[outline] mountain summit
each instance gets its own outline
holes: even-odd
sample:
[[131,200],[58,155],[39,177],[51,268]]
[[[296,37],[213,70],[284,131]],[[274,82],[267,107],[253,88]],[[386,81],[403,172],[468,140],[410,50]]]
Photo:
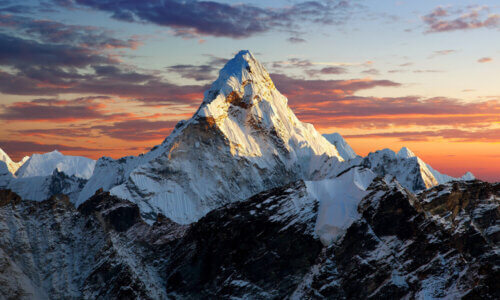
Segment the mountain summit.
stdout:
[[15,174],[16,172],[29,158],[28,156],[23,157],[23,158],[21,161],[17,162],[12,161],[12,160],[7,153],[5,153],[0,147],[0,162],[4,162],[8,169],[8,170],[11,174]]
[[[179,223],[189,223],[197,220],[211,210],[228,203],[241,200],[262,191],[298,180],[312,178],[319,169],[325,166],[333,167],[343,160],[335,147],[316,131],[312,125],[300,122],[287,104],[287,99],[275,87],[268,73],[249,51],[240,51],[233,59],[229,60],[219,73],[219,77],[205,93],[202,104],[191,119],[179,122],[170,136],[160,145],[142,157],[129,157],[117,161],[107,158],[98,161],[94,174],[80,196],[79,203],[83,202],[99,188],[109,189],[114,195],[137,203],[146,219],[153,219],[158,212]],[[111,183],[109,174],[116,174]]]

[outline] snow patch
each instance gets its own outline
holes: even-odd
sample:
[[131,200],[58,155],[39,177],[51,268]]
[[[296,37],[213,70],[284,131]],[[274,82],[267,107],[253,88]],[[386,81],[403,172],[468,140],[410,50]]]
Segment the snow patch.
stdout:
[[335,179],[329,179],[318,181],[307,181],[306,186],[309,194],[317,198],[320,203],[318,215],[315,230],[323,244],[328,245],[338,238],[352,223],[360,218],[358,211],[358,206],[361,200],[368,194],[367,189],[376,176],[370,169],[354,168]]

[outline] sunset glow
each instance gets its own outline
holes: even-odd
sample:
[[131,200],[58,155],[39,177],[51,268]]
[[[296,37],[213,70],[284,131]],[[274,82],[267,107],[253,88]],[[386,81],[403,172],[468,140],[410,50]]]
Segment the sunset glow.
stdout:
[[[405,145],[438,171],[458,177],[469,171],[482,180],[500,182],[500,7],[496,5],[478,5],[473,1],[454,1],[450,5],[433,1],[375,1],[353,1],[348,4],[306,8],[294,7],[290,1],[253,1],[248,4],[226,0],[216,10],[184,7],[193,13],[176,19],[166,11],[157,10],[155,15],[143,13],[146,5],[124,2],[123,7],[101,4],[97,1],[53,1],[49,6],[32,0],[17,6],[9,1],[0,3],[0,147],[16,161],[27,155],[58,150],[65,154],[86,156],[95,159],[105,155],[115,158],[143,153],[164,140],[179,121],[190,118],[203,99],[203,93],[217,77],[217,72],[239,49],[249,49],[266,66],[277,89],[287,97],[290,106],[300,120],[311,123],[322,133],[339,132],[360,156],[386,147],[396,151]],[[255,16],[242,23],[230,18],[230,12],[235,15],[242,8],[254,10]],[[219,14],[218,23],[209,14]],[[197,5],[195,0],[183,6]],[[310,12],[299,14],[300,9]]]

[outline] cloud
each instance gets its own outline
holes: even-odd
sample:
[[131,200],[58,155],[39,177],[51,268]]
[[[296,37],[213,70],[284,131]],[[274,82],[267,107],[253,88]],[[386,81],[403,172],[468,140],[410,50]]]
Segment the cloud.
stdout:
[[95,26],[90,26],[70,25],[55,21],[42,19],[34,19],[22,16],[10,14],[0,14],[0,28],[6,35],[15,31],[18,35],[22,35],[26,39],[36,40],[42,43],[64,44],[76,46],[83,48],[98,50],[99,49],[136,49],[141,43],[140,38],[135,36],[124,39],[116,38],[117,34],[116,32]]
[[20,159],[24,155],[30,155],[33,153],[43,153],[50,152],[54,150],[65,151],[101,151],[104,149],[94,149],[85,147],[68,145],[62,144],[45,144],[34,142],[27,141],[9,140],[0,140],[0,148],[10,155],[15,159]]
[[129,120],[113,123],[115,124],[107,125],[93,126],[92,129],[96,129],[100,131],[100,133],[110,137],[127,141],[141,141],[160,140],[168,136],[178,121],[151,121],[143,119],[139,119],[135,120]]
[[441,50],[435,51],[428,57],[431,58],[437,57],[439,56],[443,56],[455,53],[457,52],[457,50],[449,49],[445,50]]
[[440,70],[428,69],[426,70],[413,70],[413,73],[439,73],[444,72]]
[[0,117],[4,121],[39,121],[62,122],[73,122],[81,120],[102,119],[112,120],[118,117],[130,117],[130,114],[108,114],[104,112],[105,105],[88,98],[80,98],[72,101],[52,99],[36,99],[30,102],[17,102],[7,106],[4,104]]
[[362,73],[372,75],[378,75],[380,74],[379,70],[372,68],[370,69],[369,69],[362,71]]
[[272,63],[272,67],[275,68],[303,68],[301,69],[312,67],[314,66],[313,62],[307,59],[297,58],[290,58],[285,61],[276,61]]
[[493,14],[489,13],[489,8],[485,6],[468,8],[471,10],[464,12],[460,10],[439,6],[430,13],[422,17],[422,19],[427,26],[426,33],[430,33],[447,32],[461,30],[469,30],[481,28],[500,28],[500,14]]
[[158,75],[137,72],[132,70],[125,70],[119,67],[111,65],[91,66],[95,72],[83,73],[77,69],[68,69],[41,67],[27,67],[17,72],[0,72],[0,92],[5,94],[20,95],[38,95],[81,94],[93,94],[113,96],[121,98],[137,100],[149,105],[178,103],[179,104],[198,104],[202,99],[204,90],[208,89],[208,85],[179,85],[168,82]]
[[341,96],[347,95],[351,95],[358,91],[378,87],[397,87],[402,85],[394,81],[386,80],[358,79],[342,80],[322,80],[318,79],[314,80],[310,80],[297,78],[293,78],[283,74],[270,74],[277,88],[285,94],[289,95],[290,99],[300,99],[303,101],[311,102],[306,100],[310,98],[312,103],[319,98],[329,99],[334,98],[336,99]]
[[306,41],[305,39],[297,37],[291,37],[287,39],[288,42],[296,44],[299,43],[305,43]]
[[487,129],[472,130],[454,129],[447,129],[427,131],[415,131],[393,132],[374,133],[354,135],[346,135],[345,138],[397,138],[401,141],[423,141],[434,140],[435,138],[439,138],[463,142],[475,142],[479,141],[488,142],[500,142],[500,128],[489,128]]
[[307,1],[280,8],[263,8],[248,4],[229,4],[212,1],[182,1],[178,0],[148,1],[123,0],[118,4],[112,0],[74,0],[76,4],[111,13],[112,18],[127,22],[147,22],[170,28],[179,35],[203,35],[236,38],[243,38],[272,30],[292,31],[303,26],[304,22],[328,25],[343,23],[348,19],[353,6],[347,1],[330,0],[326,1]]
[[205,65],[191,65],[189,64],[185,65],[179,64],[180,65],[175,65],[167,67],[167,71],[178,73],[181,77],[189,79],[193,79],[197,81],[201,81],[214,80],[215,74],[214,74],[217,69],[215,66],[207,64]]
[[[39,21],[24,17],[0,14],[0,50],[0,65],[6,68],[0,68],[0,92],[4,94],[19,95],[33,95],[40,96],[66,94],[97,94],[137,100],[149,105],[176,103],[190,104],[200,101],[206,85],[192,85],[182,86],[167,82],[159,72],[139,70],[121,62],[108,51],[122,47],[134,48],[134,44],[128,40],[121,40],[110,37],[110,32],[95,27],[67,25],[51,21]],[[93,111],[82,109],[82,115],[90,115]],[[220,58],[210,57],[209,62],[220,62]],[[48,108],[44,108],[43,112],[49,114]],[[63,108],[54,108],[50,111],[61,110]],[[22,107],[27,111],[31,107]],[[76,111],[68,115],[76,115]],[[183,76],[189,76],[186,72]]]
[[485,57],[478,59],[479,64],[480,63],[484,63],[491,62],[493,59],[489,57]]
[[0,47],[0,65],[11,66],[21,69],[31,67],[35,65],[43,65],[43,67],[84,67],[91,64],[108,63],[112,62],[109,58],[94,53],[84,48],[74,47],[69,45],[51,44],[44,44],[31,40],[24,39],[0,33],[0,43],[3,47]]
[[281,74],[271,74],[276,86],[283,94],[287,96],[291,107],[301,120],[313,123],[320,128],[334,127],[364,129],[384,129],[401,126],[465,126],[484,127],[496,122],[500,117],[500,100],[494,99],[485,101],[465,102],[459,99],[443,97],[424,98],[417,96],[395,97],[379,97],[359,96],[355,94],[360,91],[378,87],[399,87],[399,83],[388,80],[358,79],[344,80],[315,80],[294,78]]

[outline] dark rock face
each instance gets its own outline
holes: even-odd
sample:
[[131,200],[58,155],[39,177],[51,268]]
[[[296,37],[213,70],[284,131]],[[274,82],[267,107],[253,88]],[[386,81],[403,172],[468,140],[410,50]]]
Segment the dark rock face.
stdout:
[[97,213],[105,222],[107,226],[118,232],[124,232],[137,223],[142,222],[140,216],[139,208],[134,204],[130,202],[122,200],[114,196],[109,195],[109,193],[100,192],[98,191],[95,195],[81,205],[80,205],[78,209],[82,214],[87,216]]
[[75,176],[69,176],[64,173],[59,171],[55,169],[52,174],[53,175],[49,178],[48,186],[48,191],[50,196],[55,195],[75,190],[75,189],[79,191],[83,188],[87,181],[86,179],[79,178]]
[[25,299],[97,298],[106,299],[152,299],[165,298],[165,288],[156,270],[149,267],[151,262],[149,254],[154,254],[155,244],[160,236],[164,238],[170,233],[162,232],[164,222],[158,222],[151,226],[144,223],[138,218],[138,210],[136,205],[102,193],[92,197],[86,205],[77,210],[69,201],[68,196],[58,195],[41,202],[19,200],[18,196],[9,191],[0,191],[0,220],[0,294]]
[[377,178],[358,207],[360,216],[336,242],[327,246],[322,245],[314,231],[319,202],[309,195],[304,182],[300,181],[256,195],[243,202],[235,203],[213,211],[192,225],[178,225],[160,214],[152,225],[142,221],[138,206],[100,191],[77,209],[61,194],[42,202],[24,201],[10,191],[0,190],[0,294],[24,298],[49,298],[158,299],[240,298],[261,299],[358,299],[437,298],[500,299],[499,214],[500,184],[490,184],[478,181],[452,183],[436,187],[415,196],[395,182],[388,183]]
[[[446,224],[437,216],[423,208],[429,205],[425,199],[437,189],[447,187],[442,186],[428,191],[416,198],[394,183],[388,187],[380,182],[371,186],[374,191],[361,202],[359,209],[363,217],[350,227],[342,239],[325,250],[310,275],[309,283],[299,291],[298,295],[307,298],[356,298],[390,299],[403,297],[418,298],[439,298],[443,297],[460,298],[481,298],[498,299],[500,295],[500,274],[498,269],[500,258],[497,252],[498,243],[488,243],[486,235],[475,229],[475,224],[469,220],[461,224],[460,230]],[[494,202],[498,210],[498,186],[477,182],[482,188],[494,192],[481,195],[472,191],[480,188],[470,183],[452,183],[452,188],[462,191],[462,200],[472,204],[469,210],[461,213],[470,214],[487,201]],[[486,221],[490,223],[498,222],[498,214]],[[448,202],[441,199],[435,204]],[[496,200],[490,200],[492,195],[497,197]],[[381,195],[381,189],[386,191]],[[490,218],[492,213],[486,213]]]
[[10,190],[0,190],[0,207],[5,206],[10,204],[11,205],[14,207],[22,201],[21,197],[19,196],[15,193]]
[[[228,298],[233,297],[282,298],[289,295],[314,262],[323,246],[313,234],[309,224],[314,224],[318,203],[304,200],[305,186],[302,181],[287,186],[259,194],[246,201],[234,204],[212,212],[191,227],[175,249],[173,257],[166,271],[168,275],[167,290],[181,298]],[[285,212],[292,198],[300,199],[310,206],[310,211],[300,214]]]

